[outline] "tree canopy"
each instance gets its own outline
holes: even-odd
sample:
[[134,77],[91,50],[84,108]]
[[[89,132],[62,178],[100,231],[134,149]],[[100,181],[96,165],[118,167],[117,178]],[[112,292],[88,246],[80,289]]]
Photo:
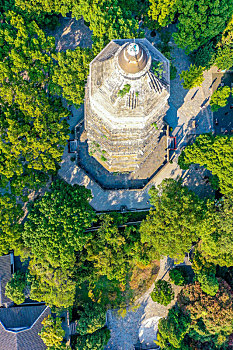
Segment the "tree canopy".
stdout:
[[178,46],[185,49],[187,53],[189,53],[197,49],[201,46],[205,44],[211,39],[223,32],[226,26],[227,22],[231,16],[233,9],[233,0],[199,0],[198,2],[191,0],[177,0],[176,4],[178,11],[178,32],[173,34],[174,39]]
[[142,243],[146,243],[149,250],[154,254],[154,258],[157,256],[168,255],[173,258],[177,258],[182,260],[186,252],[188,252],[191,247],[193,242],[197,240],[201,222],[204,211],[204,207],[202,201],[191,191],[179,181],[178,182],[172,179],[165,179],[159,187],[157,191],[153,186],[150,190],[150,201],[154,208],[150,212],[146,219],[142,223],[140,229]]
[[19,304],[23,303],[25,300],[25,290],[27,283],[25,274],[20,272],[21,271],[16,271],[18,272],[14,273],[10,281],[6,284],[5,291],[6,296],[14,302],[14,303]]
[[57,64],[54,68],[52,79],[55,86],[53,86],[53,90],[67,99],[68,103],[74,104],[79,107],[83,102],[86,82],[89,71],[89,65],[92,60],[94,56],[91,50],[87,48],[85,49],[78,47],[74,51],[68,50],[65,52],[60,52],[55,56],[57,60]]
[[62,303],[66,305],[72,303],[75,289],[74,276],[74,272],[76,260],[76,254],[83,251],[85,244],[92,238],[92,234],[84,231],[89,227],[95,219],[95,214],[89,203],[91,196],[91,192],[82,186],[68,184],[60,180],[56,180],[51,186],[51,190],[45,193],[43,197],[35,201],[29,211],[28,219],[24,225],[23,238],[25,246],[30,249],[31,255],[29,270],[34,278],[32,281],[32,292],[35,299],[41,301],[46,299],[48,303],[58,306]]
[[10,249],[14,249],[18,250],[22,244],[21,234],[22,232],[22,228],[19,222],[20,219],[23,215],[23,211],[21,205],[16,203],[16,199],[12,195],[7,194],[3,195],[0,195],[0,215],[1,219],[0,238],[0,255],[7,254]]
[[126,282],[126,278],[129,272],[133,260],[137,258],[138,254],[140,238],[138,231],[134,227],[118,228],[118,224],[122,223],[121,218],[107,214],[102,216],[100,228],[96,232],[93,239],[87,243],[85,247],[87,251],[87,260],[93,262],[94,269],[97,276],[105,276],[110,280],[117,280],[125,285]]
[[226,341],[226,337],[232,333],[233,329],[232,319],[233,305],[233,300],[232,291],[229,285],[223,280],[219,278],[219,289],[215,296],[211,296],[202,291],[200,283],[196,282],[185,286],[178,296],[178,304],[184,313],[189,314],[192,320],[192,327],[200,332],[200,325],[202,321],[206,334],[210,335],[217,345],[222,345]]
[[83,309],[84,310],[80,312],[80,317],[78,321],[78,324],[76,329],[78,334],[83,335],[93,333],[99,329],[104,327],[106,322],[106,310],[103,306],[96,303],[87,303],[89,304],[84,304]]
[[68,125],[65,119],[69,113],[63,108],[60,100],[49,97],[45,90],[53,61],[51,55],[54,50],[54,38],[47,37],[34,21],[28,24],[24,21],[23,17],[12,12],[8,12],[0,25],[0,102],[1,106],[0,113],[0,133],[1,137],[0,148],[0,180],[1,186],[6,186],[10,183],[11,192],[21,196],[24,188],[35,189],[42,186],[48,178],[49,174],[56,173],[68,136]]
[[84,335],[77,338],[76,350],[90,350],[88,349],[97,350],[104,350],[104,349],[108,342],[110,338],[110,332],[108,328],[102,328],[91,334]]
[[180,77],[181,81],[183,78],[183,82],[182,84],[184,89],[190,89],[201,85],[204,80],[203,74],[204,68],[200,66],[201,67],[196,67],[196,66],[191,64],[189,68],[189,70],[181,72]]
[[174,306],[169,310],[167,318],[160,319],[158,327],[158,332],[156,344],[160,346],[161,349],[170,349],[170,345],[175,348],[179,348],[184,338],[190,327],[191,320],[189,315],[183,313],[179,307]]
[[65,336],[65,332],[62,328],[61,323],[61,319],[57,317],[56,319],[54,318],[50,315],[47,316],[47,317],[43,319],[41,323],[42,323],[43,326],[40,333],[39,334],[41,338],[47,347],[47,349],[56,348],[60,346],[64,336]]
[[232,221],[233,213],[233,201],[232,196],[216,203],[210,202],[208,204],[208,210],[204,219],[202,227],[201,240],[201,249],[207,260],[215,264],[219,264],[221,266],[233,266],[233,219]]
[[198,137],[192,145],[188,145],[182,152],[179,158],[178,163],[182,169],[186,169],[192,164],[198,164],[205,167],[218,177],[220,189],[222,194],[231,195],[233,191],[233,169],[231,160],[233,156],[233,138],[228,136],[217,135],[215,136],[211,134],[203,134]]
[[210,103],[211,109],[214,112],[218,111],[219,108],[224,107],[226,106],[228,102],[228,98],[230,97],[231,91],[230,87],[226,86],[223,86],[214,91],[211,97]]

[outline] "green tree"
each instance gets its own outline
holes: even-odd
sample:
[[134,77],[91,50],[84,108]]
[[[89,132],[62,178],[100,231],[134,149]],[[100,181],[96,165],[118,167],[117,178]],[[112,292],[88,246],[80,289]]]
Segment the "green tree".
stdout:
[[186,349],[180,346],[185,336],[188,332],[190,327],[191,321],[189,315],[183,313],[179,307],[174,306],[169,310],[167,318],[163,318],[159,320],[157,339],[156,344],[160,346],[161,349]]
[[1,222],[0,237],[0,255],[7,254],[10,249],[14,249],[18,252],[22,244],[22,237],[21,239],[22,229],[19,223],[20,218],[23,216],[23,212],[22,208],[20,204],[16,204],[16,200],[13,196],[8,194],[3,194],[5,195],[0,195],[0,218]]
[[156,302],[160,303],[160,304],[165,306],[169,305],[174,297],[174,293],[172,289],[172,287],[170,283],[164,280],[157,280],[159,281],[155,282],[155,286],[151,294],[150,294],[153,301]]
[[176,181],[172,179],[165,179],[159,187],[157,191],[153,186],[150,190],[150,201],[154,208],[150,212],[145,221],[142,221],[140,229],[142,243],[147,244],[147,250],[152,259],[158,258],[160,256],[165,255],[182,260],[186,252],[188,252],[191,247],[193,242],[197,240],[199,235],[200,225],[204,212],[203,202],[191,191],[186,186],[182,186],[181,181]]
[[201,66],[206,68],[204,69],[209,69],[215,62],[216,55],[216,51],[214,43],[211,41],[202,46],[196,51],[190,54],[190,57],[192,62],[195,66],[199,67]]
[[69,129],[65,119],[69,113],[63,108],[60,100],[49,97],[46,91],[53,65],[52,55],[55,51],[54,38],[46,36],[34,21],[27,23],[23,17],[13,12],[8,12],[3,18],[0,24],[0,98],[1,107],[0,118],[0,131],[1,135],[0,150],[1,154],[0,165],[0,182],[2,187],[10,184],[11,192],[21,196],[24,188],[39,189],[48,179],[48,175],[56,173],[68,137]]
[[23,239],[25,246],[29,248],[31,253],[31,260],[29,266],[30,274],[34,277],[32,282],[31,295],[36,300],[41,301],[43,300],[52,305],[66,307],[73,304],[75,290],[75,285],[74,278],[76,269],[81,268],[77,274],[78,278],[82,274],[81,270],[85,269],[85,264],[82,258],[82,252],[86,243],[92,238],[92,233],[85,232],[95,219],[95,214],[89,203],[91,196],[91,192],[84,187],[76,185],[73,186],[58,180],[51,184],[51,191],[45,193],[43,197],[35,201],[29,211],[28,219],[24,225]]
[[101,224],[99,229],[95,233],[93,239],[88,242],[85,247],[87,251],[87,260],[93,262],[94,270],[96,276],[105,276],[110,280],[116,280],[126,285],[127,276],[134,261],[138,256],[138,251],[143,249],[139,246],[140,236],[137,229],[133,227],[127,227],[124,229],[119,229],[118,225],[123,222],[120,217],[106,214],[101,217]]
[[156,22],[152,24],[157,28],[166,26],[171,23],[174,19],[175,15],[177,11],[176,0],[170,0],[172,1],[166,0],[150,0],[150,5],[148,13],[148,15]]
[[77,338],[76,350],[90,350],[88,349],[97,350],[103,350],[104,348],[107,344],[110,338],[110,331],[106,328],[102,328],[91,334],[84,335]]
[[32,206],[27,220],[24,225],[23,237],[25,245],[31,249],[32,255],[38,258],[45,257],[55,267],[59,266],[62,268],[69,268],[74,265],[75,259],[75,251],[82,251],[84,246],[92,236],[92,233],[86,233],[85,230],[90,227],[95,218],[95,214],[89,203],[91,196],[91,191],[82,186],[76,185],[71,185],[61,180],[57,180],[51,184],[51,191],[47,192],[41,199],[35,201]]
[[25,274],[20,272],[15,272],[17,273],[14,273],[10,281],[6,284],[5,291],[6,296],[14,302],[14,303],[19,304],[23,303],[25,300],[25,290],[27,283]]
[[180,75],[180,80],[184,79],[182,84],[184,89],[191,89],[195,87],[199,86],[203,83],[204,79],[203,74],[204,68],[200,66],[199,67],[195,67],[197,66],[191,64],[189,70],[186,71],[182,71]]
[[85,90],[85,86],[87,78],[89,71],[89,65],[92,60],[94,56],[91,50],[87,48],[83,49],[84,48],[77,47],[74,51],[68,50],[65,52],[59,52],[56,57],[57,61],[57,65],[55,66],[52,78],[54,84],[52,88],[55,93],[62,94],[64,98],[66,98],[69,103],[72,103],[79,107],[83,102]]
[[61,319],[57,317],[56,319],[54,318],[50,315],[47,316],[47,317],[43,319],[41,323],[42,323],[43,326],[40,333],[39,334],[41,338],[47,347],[49,349],[54,348],[52,347],[58,348],[61,344],[65,335],[65,331],[62,328],[61,323]]
[[232,219],[233,215],[233,201],[232,197],[229,198],[225,198],[221,201],[216,203],[212,202],[208,202],[208,210],[204,219],[203,224],[201,235],[201,241],[200,243],[201,249],[207,260],[208,261],[221,266],[233,266],[233,223]]
[[202,273],[198,275],[198,281],[199,281],[201,285],[201,289],[207,294],[211,296],[217,295],[216,294],[219,288],[219,284],[217,279],[214,274],[208,274]]
[[169,275],[171,282],[175,284],[176,285],[182,286],[189,282],[187,281],[189,280],[187,272],[185,266],[180,266],[176,267],[171,270],[170,269]]
[[40,259],[34,257],[30,259],[29,267],[30,275],[29,279],[30,283],[30,297],[32,300],[36,300],[40,302],[44,302],[48,305],[55,306],[61,308],[66,308],[73,305],[74,302],[76,286],[74,270],[73,266],[69,269],[63,269],[59,266],[55,267],[51,264],[44,258]]
[[35,21],[27,22],[25,20],[22,16],[12,11],[8,11],[2,19],[0,26],[0,81],[10,87],[12,82],[19,84],[25,80],[39,84],[44,84],[48,82],[49,74],[53,66],[52,53],[55,53],[55,40],[53,37],[47,36],[45,34],[39,27]]
[[198,137],[193,144],[186,147],[182,152],[178,160],[178,163],[182,169],[187,169],[192,164],[198,164],[205,167],[212,172],[212,174],[218,177],[220,189],[222,194],[231,195],[233,192],[233,169],[231,160],[233,156],[233,138],[226,136],[219,136],[221,135],[214,136],[211,134],[203,134]]
[[222,35],[222,37],[220,41],[217,45],[217,53],[216,57],[215,64],[218,68],[222,70],[229,69],[233,66],[233,17],[229,22],[227,26]]
[[83,306],[84,310],[80,313],[80,317],[78,321],[78,324],[76,329],[78,334],[83,335],[93,333],[99,329],[104,327],[104,326],[106,322],[106,311],[103,307],[102,305],[95,303],[90,303]]
[[228,102],[228,97],[229,99],[231,91],[230,87],[226,86],[224,86],[219,88],[212,94],[210,102],[211,110],[214,112],[218,111],[219,108],[224,107],[226,106]]
[[177,0],[176,5],[178,9],[179,19],[178,26],[178,32],[173,34],[175,41],[179,47],[186,49],[187,54],[195,50],[205,44],[211,39],[222,33],[226,26],[227,22],[231,16],[233,8],[233,1],[223,0],[199,0],[198,2],[191,0]]

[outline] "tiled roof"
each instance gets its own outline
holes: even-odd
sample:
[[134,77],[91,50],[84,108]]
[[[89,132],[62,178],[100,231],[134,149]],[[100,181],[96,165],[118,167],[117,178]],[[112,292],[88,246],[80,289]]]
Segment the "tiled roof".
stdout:
[[2,256],[0,256],[0,306],[2,306],[5,304],[11,304],[12,302],[10,299],[5,296],[5,287],[8,281],[10,281],[11,277],[11,272],[12,274],[11,267],[11,256],[9,253],[8,255]]
[[[6,309],[0,309],[0,350],[45,350],[46,346],[45,345],[38,334],[41,330],[42,326],[41,321],[50,314],[50,310],[48,307],[41,305],[37,306],[28,306],[14,307]],[[26,329],[19,329],[22,327],[30,327]],[[15,328],[14,331],[9,329]]]

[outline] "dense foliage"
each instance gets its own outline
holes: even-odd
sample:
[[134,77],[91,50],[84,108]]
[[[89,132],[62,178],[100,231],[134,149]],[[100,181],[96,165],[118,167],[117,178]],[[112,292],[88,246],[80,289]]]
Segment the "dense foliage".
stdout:
[[52,78],[54,84],[53,88],[55,93],[62,94],[67,100],[69,104],[74,104],[78,107],[83,103],[84,95],[84,90],[87,78],[89,71],[89,64],[94,57],[92,52],[89,48],[84,49],[77,47],[74,51],[68,50],[65,52],[59,52],[56,57],[57,59],[57,65],[55,66]]
[[159,281],[155,282],[155,286],[151,294],[150,294],[153,301],[156,302],[157,302],[165,306],[169,305],[174,297],[174,293],[172,289],[172,287],[170,283],[164,280],[157,280]]
[[167,25],[173,21],[176,13],[177,11],[176,0],[150,0],[150,7],[148,13],[148,15],[155,21],[154,25],[156,29],[160,26],[163,27]]
[[23,238],[25,246],[29,248],[32,256],[29,267],[30,272],[36,278],[33,280],[32,291],[35,299],[40,301],[43,300],[61,307],[64,302],[63,306],[72,304],[73,296],[75,285],[72,281],[75,267],[76,256],[76,252],[82,252],[85,244],[92,236],[84,231],[89,227],[95,219],[95,214],[88,202],[91,197],[90,191],[81,186],[76,185],[72,186],[62,181],[57,181],[51,184],[51,192],[46,192],[42,198],[34,202],[24,226]]
[[78,321],[78,324],[76,328],[78,334],[83,335],[93,333],[99,329],[104,327],[106,322],[106,311],[103,307],[103,306],[96,303],[88,303],[83,306],[83,310],[84,311],[80,312],[80,317]]
[[19,271],[15,273],[14,273],[10,281],[6,284],[5,291],[5,295],[10,299],[16,304],[20,304],[24,302],[25,300],[25,290],[27,283],[25,274]]
[[64,119],[69,114],[62,106],[60,100],[49,97],[44,89],[48,81],[52,63],[51,55],[54,51],[54,38],[46,37],[44,33],[35,22],[25,23],[23,17],[9,11],[0,24],[0,80],[1,84],[0,91],[1,114],[0,131],[1,136],[0,149],[0,180],[1,186],[8,186],[10,181],[12,194],[22,195],[23,188],[38,189],[48,180],[48,175],[56,173],[68,136],[68,125]]
[[20,218],[23,216],[23,211],[21,205],[16,203],[15,198],[11,195],[6,194],[4,195],[0,195],[0,215],[1,219],[0,238],[0,255],[6,254],[11,249],[19,250],[22,244],[21,234],[23,229],[19,223]]
[[198,137],[192,145],[188,145],[182,152],[179,158],[178,163],[182,169],[187,169],[192,164],[198,164],[205,167],[218,177],[220,189],[222,194],[231,195],[233,191],[233,169],[231,160],[233,156],[233,138],[228,136],[223,136],[219,135],[215,136],[211,134],[203,134]]
[[158,190],[153,187],[150,190],[151,203],[154,208],[150,212],[146,219],[142,223],[140,229],[142,243],[146,243],[152,257],[155,258],[162,255],[168,255],[173,258],[177,258],[182,260],[186,252],[188,252],[191,247],[193,242],[197,241],[198,235],[199,225],[204,213],[204,209],[202,201],[192,192],[187,187],[183,186],[181,182],[170,179],[165,179],[160,186]]
[[230,286],[223,280],[219,278],[219,289],[215,296],[211,296],[202,291],[200,284],[199,282],[185,286],[178,297],[178,304],[185,313],[189,314],[192,320],[192,326],[195,330],[195,331],[201,335],[201,328],[203,333],[203,337],[204,339],[204,334],[209,335],[214,342],[219,345],[223,344],[226,340],[226,336],[231,334],[233,330],[232,316],[233,308],[233,295]]
[[233,0],[199,0],[198,2],[191,0],[176,0],[179,17],[178,28],[178,32],[173,35],[176,43],[188,53],[197,49],[204,44],[205,44],[211,39],[223,32],[226,26],[227,22],[231,16],[233,9]]
[[100,228],[95,232],[92,240],[87,243],[85,247],[87,250],[87,260],[93,262],[96,277],[99,276],[105,276],[110,280],[117,280],[123,284],[126,284],[126,279],[134,259],[136,259],[140,253],[141,247],[139,247],[140,237],[138,231],[135,227],[118,228],[118,225],[123,223],[121,217],[116,215],[106,215],[102,215]]
[[88,349],[97,350],[103,350],[107,344],[110,338],[110,333],[109,329],[106,328],[102,328],[93,333],[78,337],[77,340],[76,350],[90,350]]
[[[191,320],[189,315],[183,313],[179,307],[175,306],[169,310],[167,318],[162,318],[159,322],[158,328],[158,332],[156,344],[160,346],[161,349],[167,349],[180,348],[185,335],[188,331],[190,326]],[[172,347],[168,346],[171,345]]]
[[207,260],[215,264],[219,264],[221,266],[233,266],[233,219],[232,221],[233,214],[233,201],[232,196],[216,203],[208,203],[208,209],[203,225],[201,239],[201,248],[205,255]]

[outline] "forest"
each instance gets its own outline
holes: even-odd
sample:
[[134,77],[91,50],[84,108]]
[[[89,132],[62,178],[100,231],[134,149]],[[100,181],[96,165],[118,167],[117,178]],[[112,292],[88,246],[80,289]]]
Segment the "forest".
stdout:
[[[233,0],[78,0],[1,0],[0,5],[1,10],[0,33],[0,189],[0,255],[6,254],[11,250],[29,265],[25,273],[15,273],[6,288],[6,294],[16,304],[22,304],[26,298],[47,303],[59,317],[48,317],[44,322],[40,335],[49,350],[67,350],[71,347],[66,345],[59,315],[63,309],[69,310],[72,320],[78,320],[77,335],[72,338],[71,348],[78,350],[103,350],[111,337],[109,329],[105,326],[107,309],[124,309],[143,293],[152,280],[150,275],[148,281],[140,280],[140,270],[149,269],[165,255],[180,263],[189,252],[192,265],[192,274],[188,275],[185,269],[174,267],[169,274],[169,282],[158,280],[151,295],[152,301],[168,306],[174,298],[173,285],[183,286],[174,305],[169,309],[168,316],[159,321],[157,343],[161,349],[224,350],[231,349],[233,328],[233,138],[229,135],[202,134],[180,154],[178,162],[181,169],[188,170],[193,163],[205,167],[211,174],[209,178],[215,196],[199,197],[179,180],[165,179],[158,188],[152,187],[149,191],[151,209],[143,214],[138,225],[125,225],[132,220],[129,213],[114,212],[97,214],[89,203],[92,197],[91,191],[82,186],[69,184],[57,176],[61,160],[70,132],[67,120],[69,113],[63,102],[79,107],[83,104],[85,86],[90,62],[112,39],[144,37],[146,29],[160,33],[171,25],[177,26],[172,36],[175,44],[189,56],[191,66],[179,75],[185,90],[202,85],[204,71],[215,65],[219,70],[230,70],[233,65]],[[61,18],[65,16],[78,19],[82,17],[92,32],[92,47],[56,52],[55,37],[48,35],[48,31],[57,27]],[[225,106],[232,92],[230,88],[220,88],[213,94],[210,103],[213,112]],[[164,34],[164,41],[160,49],[167,58],[171,59],[167,38]],[[176,76],[176,68],[171,60],[171,80]],[[144,25],[138,26],[140,18]],[[34,200],[29,199],[34,192]]]

